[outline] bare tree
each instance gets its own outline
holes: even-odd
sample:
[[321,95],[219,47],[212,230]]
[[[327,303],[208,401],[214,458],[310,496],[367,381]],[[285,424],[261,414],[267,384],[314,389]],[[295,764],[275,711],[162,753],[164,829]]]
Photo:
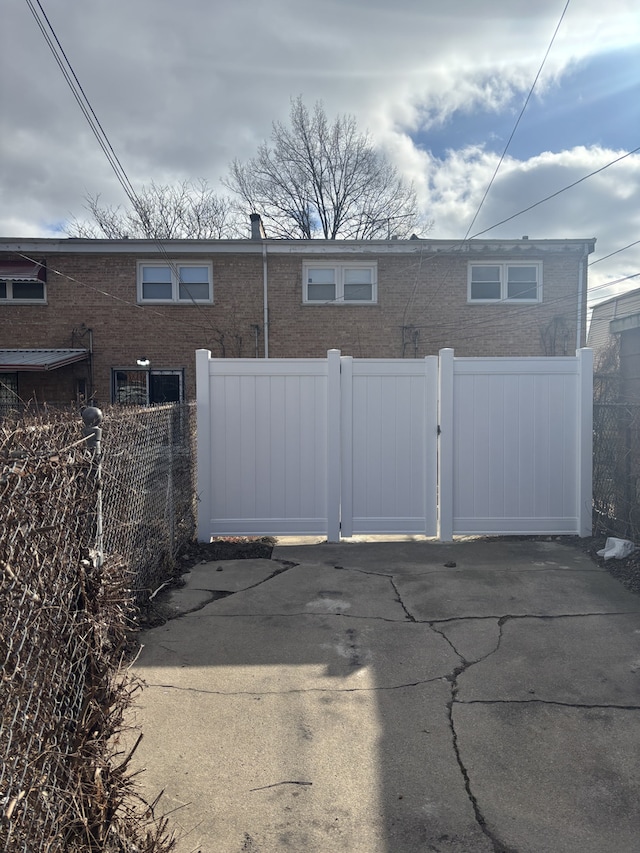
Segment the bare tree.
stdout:
[[311,114],[299,97],[292,101],[289,127],[277,121],[272,124],[271,144],[262,143],[255,158],[243,163],[236,159],[232,162],[229,175],[222,183],[241,197],[250,212],[260,212],[270,236],[284,238],[367,239],[409,236],[420,221],[414,188],[400,178],[396,169],[383,154],[375,149],[368,133],[358,132],[354,116],[339,115],[332,124],[328,120],[322,103],[318,102]]
[[204,179],[196,182],[186,180],[174,185],[161,185],[153,183],[142,188],[137,195],[136,204],[129,208],[114,207],[101,205],[99,195],[87,196],[85,208],[90,216],[88,220],[71,219],[65,229],[68,236],[79,237],[121,239],[125,237],[163,239],[220,239],[244,236],[244,232],[239,223],[239,213],[237,204],[227,196],[218,196]]

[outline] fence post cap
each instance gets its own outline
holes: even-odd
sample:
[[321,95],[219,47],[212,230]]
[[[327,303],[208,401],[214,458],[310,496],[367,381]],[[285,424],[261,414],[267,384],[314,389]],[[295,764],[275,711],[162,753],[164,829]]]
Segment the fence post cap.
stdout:
[[98,408],[93,406],[87,406],[82,411],[82,417],[86,427],[94,427],[99,425],[103,419],[102,411]]

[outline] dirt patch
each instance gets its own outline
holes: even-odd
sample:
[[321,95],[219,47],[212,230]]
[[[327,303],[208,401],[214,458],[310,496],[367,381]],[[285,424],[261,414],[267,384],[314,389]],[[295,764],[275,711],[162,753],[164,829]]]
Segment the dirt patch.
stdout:
[[180,557],[178,562],[183,570],[202,562],[211,562],[219,560],[258,559],[270,559],[276,540],[272,537],[220,537],[208,543],[194,542],[188,548]]
[[605,560],[597,555],[597,551],[604,549],[606,537],[592,537],[594,538],[582,539],[576,538],[576,542],[580,544],[593,560],[597,564],[601,566],[633,593],[640,595],[640,549],[623,559],[613,559]]

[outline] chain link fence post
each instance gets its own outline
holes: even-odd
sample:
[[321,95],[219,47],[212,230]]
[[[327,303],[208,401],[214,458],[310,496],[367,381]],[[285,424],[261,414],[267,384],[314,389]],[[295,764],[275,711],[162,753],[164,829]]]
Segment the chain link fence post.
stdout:
[[98,407],[89,406],[84,408],[82,412],[83,425],[83,434],[86,439],[87,447],[92,451],[92,462],[91,473],[94,478],[96,491],[95,496],[94,529],[92,537],[94,544],[94,553],[91,555],[97,568],[101,568],[104,562],[103,529],[102,494],[101,449],[103,413]]

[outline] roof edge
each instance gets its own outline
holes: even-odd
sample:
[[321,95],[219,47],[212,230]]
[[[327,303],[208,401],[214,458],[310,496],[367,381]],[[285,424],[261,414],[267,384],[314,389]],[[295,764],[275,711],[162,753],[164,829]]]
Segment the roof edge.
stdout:
[[282,240],[275,239],[257,240],[248,239],[228,240],[168,240],[164,241],[131,239],[114,240],[79,238],[0,238],[0,251],[15,254],[130,254],[160,252],[171,255],[190,254],[262,254],[265,245],[269,254],[348,254],[354,252],[377,254],[401,254],[427,251],[465,254],[485,250],[505,251],[523,248],[545,250],[557,248],[571,248],[589,254],[594,251],[596,237],[582,239],[568,238],[531,239],[527,238],[455,240],[421,238],[401,240]]

